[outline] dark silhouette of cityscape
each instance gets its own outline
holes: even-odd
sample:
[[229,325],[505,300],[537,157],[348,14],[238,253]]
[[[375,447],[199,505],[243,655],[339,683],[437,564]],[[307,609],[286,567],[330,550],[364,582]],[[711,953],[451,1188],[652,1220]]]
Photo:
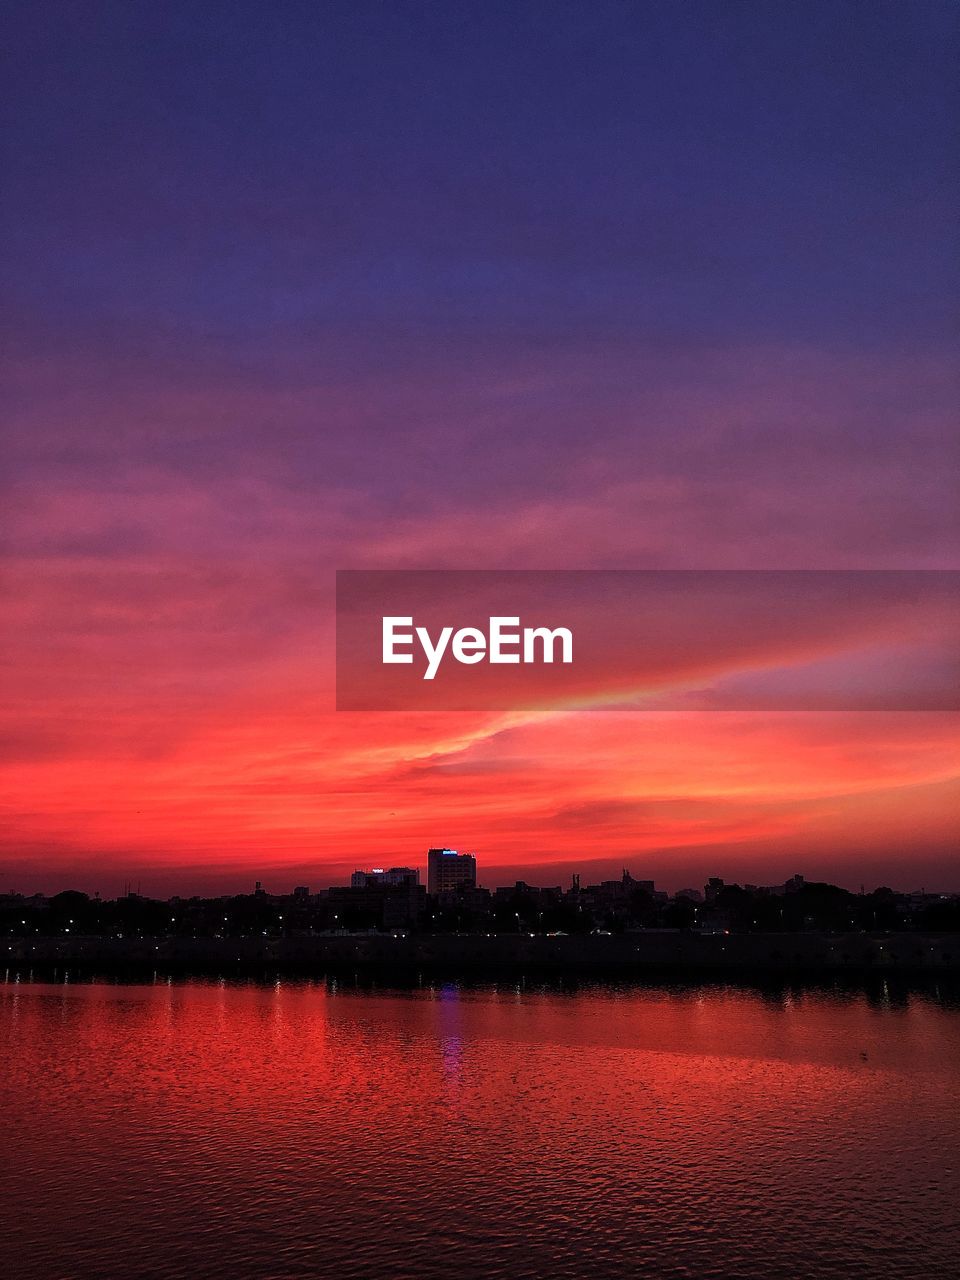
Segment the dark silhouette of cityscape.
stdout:
[[10,893],[0,896],[0,931],[9,939],[61,938],[285,938],[374,934],[581,937],[666,932],[724,935],[827,933],[951,933],[960,931],[960,894],[897,892],[885,886],[856,894],[830,883],[806,881],[801,874],[774,886],[740,885],[712,877],[703,888],[689,888],[670,894],[624,870],[620,878],[583,886],[576,873],[568,886],[537,887],[521,881],[492,889],[478,886],[476,856],[436,847],[427,854],[427,884],[423,886],[419,869],[403,866],[355,870],[348,884],[313,891],[306,884],[276,894],[257,881],[252,893],[205,897],[172,897],[164,902],[129,890],[111,901],[70,889],[51,896]]

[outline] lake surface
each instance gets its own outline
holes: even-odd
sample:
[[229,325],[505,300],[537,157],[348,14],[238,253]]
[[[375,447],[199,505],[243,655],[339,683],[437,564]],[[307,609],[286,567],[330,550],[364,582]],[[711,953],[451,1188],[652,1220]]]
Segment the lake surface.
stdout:
[[894,998],[886,991],[591,987],[573,991],[503,988],[363,991],[321,982],[236,985],[206,981],[129,985],[31,982],[0,980],[0,1237],[7,1280],[352,1277],[663,1277],[668,1278],[931,1277],[960,1275],[960,1008],[935,990]]

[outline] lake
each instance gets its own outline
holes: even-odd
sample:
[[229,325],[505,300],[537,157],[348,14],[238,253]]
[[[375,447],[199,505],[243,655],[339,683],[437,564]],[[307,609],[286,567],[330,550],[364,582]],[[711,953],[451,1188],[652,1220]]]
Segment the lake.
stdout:
[[237,983],[159,979],[149,984],[29,981],[9,972],[0,985],[0,1236],[6,1243],[8,1280],[338,1277],[388,1278],[749,1277],[910,1278],[960,1275],[960,1008],[955,991],[782,987],[770,990],[733,986],[436,987],[391,991],[324,982]]

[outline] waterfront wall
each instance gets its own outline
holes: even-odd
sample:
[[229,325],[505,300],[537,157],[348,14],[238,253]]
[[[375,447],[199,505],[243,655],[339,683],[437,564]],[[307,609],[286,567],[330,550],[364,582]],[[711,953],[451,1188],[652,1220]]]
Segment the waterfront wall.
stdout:
[[367,971],[408,976],[423,973],[436,975],[529,973],[578,974],[609,972],[646,974],[673,970],[803,972],[960,972],[960,934],[722,934],[687,931],[644,931],[610,936],[478,935],[322,935],[275,938],[247,937],[217,939],[70,937],[13,938],[2,944],[8,964],[65,966],[106,970],[143,967],[192,972],[228,972],[236,970],[272,970],[311,973]]

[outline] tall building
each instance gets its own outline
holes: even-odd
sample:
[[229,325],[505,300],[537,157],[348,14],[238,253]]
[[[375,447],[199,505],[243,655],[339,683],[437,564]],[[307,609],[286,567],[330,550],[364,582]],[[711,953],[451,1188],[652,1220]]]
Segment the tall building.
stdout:
[[428,892],[432,895],[453,891],[461,887],[472,888],[476,886],[476,858],[470,854],[460,854],[455,849],[435,848],[428,851]]

